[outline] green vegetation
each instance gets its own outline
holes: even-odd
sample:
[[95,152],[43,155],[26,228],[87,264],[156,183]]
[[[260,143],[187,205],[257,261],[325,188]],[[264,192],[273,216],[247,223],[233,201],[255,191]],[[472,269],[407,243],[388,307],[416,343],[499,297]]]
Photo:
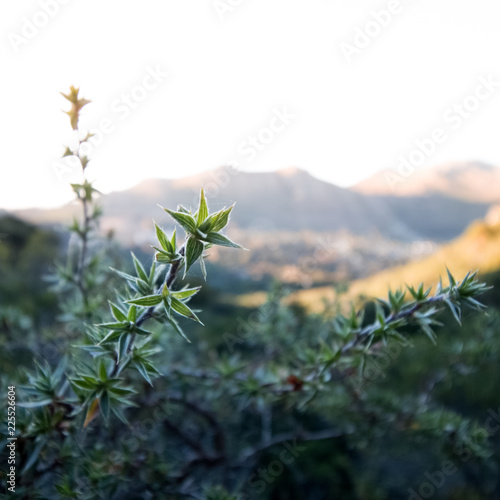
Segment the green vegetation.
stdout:
[[[38,312],[47,309],[53,313],[57,302],[55,296],[47,292],[47,288],[44,284],[43,277],[48,272],[60,250],[61,245],[60,238],[51,231],[42,229],[11,216],[2,216],[0,220],[0,300],[2,307],[13,306],[23,313],[32,317]],[[29,290],[23,289],[23,282],[16,277],[21,276],[26,278],[24,282],[29,284]],[[37,323],[43,322],[43,316],[34,317]]]
[[[11,273],[2,286],[9,291],[11,321],[0,323],[5,355],[11,360],[0,368],[2,394],[15,385],[18,405],[16,415],[17,483],[11,498],[89,499],[188,498],[211,500],[334,498],[377,500],[428,497],[456,500],[497,498],[500,488],[496,471],[500,450],[500,419],[497,394],[500,313],[496,309],[498,294],[469,272],[459,281],[449,271],[445,282],[430,289],[421,284],[388,293],[386,298],[343,314],[339,303],[319,315],[287,303],[287,290],[277,283],[269,291],[266,302],[254,310],[221,303],[211,287],[189,277],[197,267],[206,280],[205,251],[215,245],[242,249],[224,234],[233,206],[211,213],[202,189],[196,208],[164,209],[173,220],[169,229],[154,225],[157,240],[152,253],[141,262],[133,253],[131,266],[126,269],[112,242],[99,236],[100,211],[97,192],[85,176],[89,159],[80,154],[80,147],[89,137],[78,130],[78,117],[86,102],[73,87],[69,93],[71,125],[81,138],[77,147],[64,152],[79,157],[82,167],[82,182],[72,185],[83,214],[71,225],[72,242],[52,273],[50,294],[39,279],[49,271],[37,252],[28,253],[32,237],[11,238],[0,255],[0,266]],[[34,235],[40,230],[11,221],[9,232]],[[8,427],[4,418],[0,428],[2,434],[1,463],[6,463]],[[53,310],[36,300],[44,292],[51,298]],[[28,314],[36,320],[48,314],[38,328],[25,320]],[[48,231],[44,239],[57,247],[57,239]],[[24,357],[13,348],[23,339]],[[3,398],[0,409],[7,416],[7,398]],[[18,272],[22,261],[32,275]],[[13,266],[13,255],[27,255]],[[7,481],[2,469],[0,478],[3,489]],[[182,242],[175,225],[185,232]],[[33,293],[28,285],[33,277]]]

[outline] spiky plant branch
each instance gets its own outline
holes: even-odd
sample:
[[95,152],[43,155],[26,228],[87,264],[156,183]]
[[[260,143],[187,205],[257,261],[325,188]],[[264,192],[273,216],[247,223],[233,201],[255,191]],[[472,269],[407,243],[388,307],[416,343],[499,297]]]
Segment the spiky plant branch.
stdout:
[[[434,342],[439,305],[447,306],[459,322],[463,304],[479,310],[483,308],[476,298],[488,288],[478,281],[476,274],[469,274],[459,283],[449,272],[449,285],[444,289],[440,282],[434,294],[422,287],[389,293],[388,301],[378,301],[373,322],[367,325],[362,312],[352,311],[350,316],[337,315],[333,321],[324,321],[319,334],[300,335],[290,339],[288,324],[283,334],[266,324],[264,330],[273,332],[259,345],[259,354],[265,348],[267,356],[254,356],[249,363],[240,363],[237,357],[212,363],[206,368],[191,369],[181,361],[182,367],[167,363],[163,377],[167,388],[159,394],[153,393],[152,406],[158,406],[161,396],[177,404],[203,428],[204,443],[196,442],[181,415],[162,417],[161,427],[177,438],[189,451],[184,458],[181,450],[164,484],[175,491],[193,477],[199,467],[244,468],[264,451],[285,439],[317,440],[355,435],[352,426],[342,426],[337,422],[309,430],[297,425],[287,431],[284,424],[277,432],[273,420],[275,410],[285,405],[292,410],[303,409],[317,397],[323,397],[322,402],[344,410],[332,395],[341,390],[356,401],[356,416],[378,424],[382,419],[366,409],[360,396],[346,381],[351,370],[364,367],[364,360],[376,356],[378,347],[394,339],[405,339],[407,326],[415,325]],[[203,190],[198,207],[192,211],[180,205],[176,210],[164,209],[185,232],[184,242],[177,246],[176,230],[169,236],[155,223],[157,243],[154,261],[148,272],[133,254],[134,274],[114,270],[128,285],[127,291],[120,294],[117,304],[110,302],[111,321],[86,326],[87,340],[79,347],[84,351],[70,367],[62,363],[56,368],[40,364],[28,377],[23,405],[31,414],[20,436],[26,451],[24,475],[37,466],[37,475],[49,474],[62,466],[61,448],[101,415],[107,423],[111,413],[126,422],[125,412],[137,402],[143,407],[149,407],[135,392],[136,378],[141,377],[151,386],[164,383],[154,379],[160,375],[152,332],[146,329],[154,321],[186,338],[176,318],[185,318],[202,323],[187,303],[201,288],[177,287],[176,283],[197,262],[206,279],[204,252],[213,245],[240,248],[221,232],[227,225],[233,206],[210,214]],[[73,230],[79,234],[80,248],[78,263],[71,278],[84,297],[90,297],[85,278],[88,273],[89,241],[96,212],[91,213],[94,189],[84,176],[83,184],[72,185],[83,209],[83,226],[76,225]],[[242,441],[238,451],[239,435],[231,438],[231,427],[224,422],[236,417],[240,411],[259,418],[263,428],[250,443]],[[70,116],[73,129],[77,131],[79,112],[88,101],[78,97],[78,90],[73,88],[66,97],[72,104]],[[419,417],[418,411],[403,412],[397,408],[386,418],[405,428],[415,423]],[[66,150],[80,159],[84,173],[88,160],[80,151],[85,138],[75,150]],[[223,409],[217,408],[219,395],[224,393]],[[279,358],[284,345],[289,351],[286,359]],[[227,415],[228,403],[240,410]],[[56,435],[60,453],[54,452]],[[74,493],[67,485],[68,498]],[[262,420],[263,411],[269,416]]]

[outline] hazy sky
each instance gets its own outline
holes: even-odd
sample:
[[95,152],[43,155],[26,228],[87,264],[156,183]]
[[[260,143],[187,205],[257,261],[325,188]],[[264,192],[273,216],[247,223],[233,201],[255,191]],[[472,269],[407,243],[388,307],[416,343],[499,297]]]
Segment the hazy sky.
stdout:
[[[383,168],[397,169],[402,157],[409,158],[419,139],[427,152],[423,166],[473,158],[500,165],[499,133],[500,129],[500,2],[496,0],[175,0],[36,0],[4,0],[0,8],[1,104],[1,160],[0,207],[55,206],[73,197],[54,165],[71,135],[67,117],[60,110],[66,105],[59,93],[74,83],[93,103],[85,108],[81,124],[89,129],[102,128],[102,142],[93,148],[91,175],[104,192],[126,188],[147,177],[179,177],[235,162],[246,171],[265,171],[297,165],[318,177],[346,187]],[[437,128],[443,131],[437,145],[432,136]]]

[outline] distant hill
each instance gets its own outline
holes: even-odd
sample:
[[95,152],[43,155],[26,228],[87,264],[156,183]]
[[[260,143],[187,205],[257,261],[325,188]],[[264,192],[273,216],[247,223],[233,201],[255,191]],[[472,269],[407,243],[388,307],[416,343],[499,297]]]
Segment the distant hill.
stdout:
[[[119,240],[128,245],[141,244],[152,240],[152,218],[167,227],[172,224],[164,212],[158,208],[157,204],[173,208],[178,204],[194,206],[201,186],[206,188],[212,209],[237,202],[237,209],[233,212],[232,227],[260,231],[302,231],[331,232],[346,230],[356,235],[379,234],[387,238],[408,241],[426,239],[445,241],[457,236],[474,220],[484,217],[490,205],[490,196],[485,199],[465,200],[448,192],[428,192],[405,196],[380,195],[349,189],[345,189],[314,178],[303,170],[293,168],[269,173],[250,173],[240,172],[235,175],[230,175],[222,169],[176,180],[154,179],[147,180],[128,190],[110,193],[101,199],[104,211],[103,228],[114,230]],[[18,216],[39,223],[69,222],[76,209],[73,204],[54,210],[23,210],[15,212]]]
[[465,162],[442,165],[437,167],[417,170],[401,182],[392,184],[387,181],[386,175],[393,172],[388,170],[380,172],[356,185],[352,188],[355,192],[371,195],[402,197],[415,197],[439,195],[469,202],[490,203],[500,203],[500,168],[480,162]]
[[[446,283],[446,267],[448,267],[457,279],[461,279],[468,271],[478,270],[483,275],[500,270],[500,205],[492,208],[484,220],[473,223],[462,236],[450,243],[441,247],[437,252],[428,257],[385,270],[372,276],[352,282],[346,295],[342,297],[342,301],[357,301],[360,297],[371,298],[385,296],[388,289],[394,290],[407,284],[416,285],[422,282],[427,286],[434,286],[441,275],[444,282]],[[322,307],[322,299],[334,300],[335,296],[334,287],[319,287],[295,292],[290,298],[290,302],[296,302],[309,309],[317,311]],[[259,294],[253,294],[242,298],[241,303],[247,305],[255,305],[261,301]]]

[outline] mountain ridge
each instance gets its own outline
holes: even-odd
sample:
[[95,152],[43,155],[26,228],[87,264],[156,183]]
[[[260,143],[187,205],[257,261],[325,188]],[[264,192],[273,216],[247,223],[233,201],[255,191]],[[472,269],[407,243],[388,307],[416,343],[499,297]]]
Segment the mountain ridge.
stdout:
[[403,197],[439,194],[471,202],[477,202],[496,203],[500,202],[500,168],[480,161],[469,161],[443,164],[435,167],[417,170],[409,176],[387,177],[396,174],[391,170],[383,170],[351,187],[354,192],[370,195]]
[[[347,230],[354,234],[367,236],[376,233],[392,239],[405,240],[431,239],[437,241],[446,241],[459,235],[473,220],[483,218],[490,206],[489,202],[463,200],[449,192],[423,192],[416,195],[399,196],[362,193],[355,189],[343,188],[318,179],[296,166],[272,172],[246,172],[222,168],[179,179],[146,179],[130,189],[112,192],[102,197],[101,203],[104,211],[103,228],[115,230],[117,236],[124,244],[133,245],[146,240],[153,233],[151,218],[167,227],[172,224],[167,215],[158,208],[157,204],[170,207],[179,205],[196,206],[200,186],[204,186],[212,209],[218,209],[238,202],[232,216],[232,224],[235,228],[268,231],[296,231],[307,230],[325,232]],[[58,209],[44,210],[31,209],[14,211],[17,216],[39,223],[65,223],[78,213],[75,204],[68,204]]]

